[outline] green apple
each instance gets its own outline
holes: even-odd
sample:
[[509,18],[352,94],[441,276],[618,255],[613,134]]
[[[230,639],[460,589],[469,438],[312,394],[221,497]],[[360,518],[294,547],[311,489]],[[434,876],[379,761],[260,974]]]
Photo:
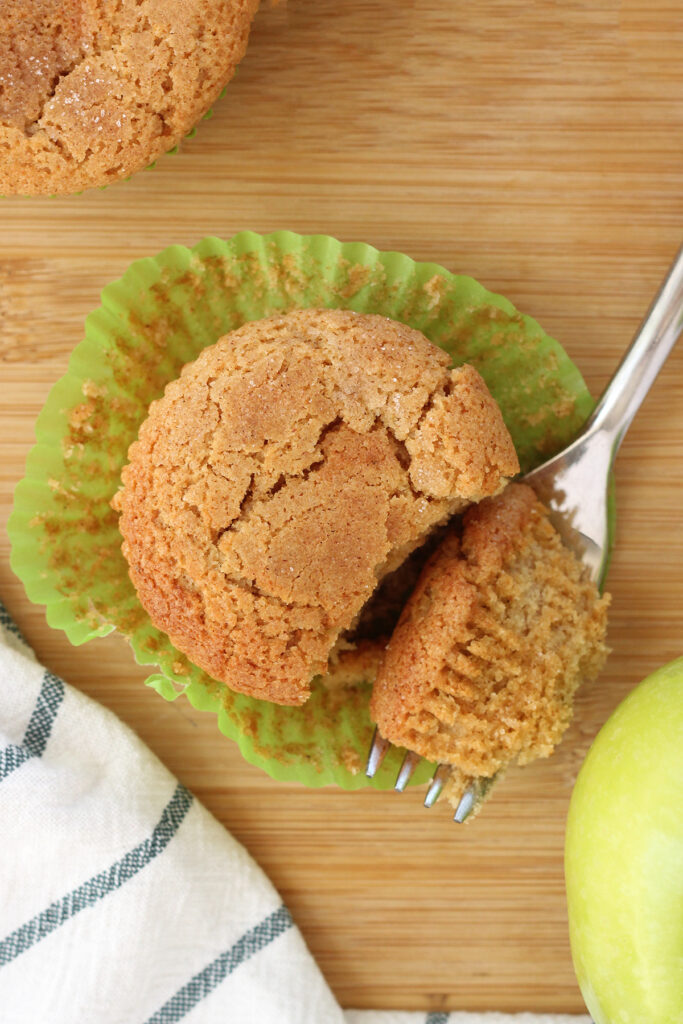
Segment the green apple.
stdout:
[[598,734],[580,771],[571,800],[567,824],[565,862],[572,954],[582,994],[596,1024],[683,1024],[683,656],[650,675],[628,695]]

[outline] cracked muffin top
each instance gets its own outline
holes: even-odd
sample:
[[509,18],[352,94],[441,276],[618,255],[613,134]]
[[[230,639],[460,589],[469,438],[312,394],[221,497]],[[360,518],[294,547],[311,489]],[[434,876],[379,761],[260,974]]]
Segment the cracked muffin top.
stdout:
[[233,74],[246,49],[249,28],[259,0],[117,0],[24,0],[0,4],[0,193],[39,194],[67,194],[127,177],[176,145],[209,108]]
[[449,528],[447,536],[424,569],[388,645],[373,688],[371,715],[385,738],[436,762],[454,765],[459,782],[464,775],[489,777],[514,761],[522,764],[551,753],[571,721],[573,694],[581,682],[597,677],[606,657],[605,635],[608,597],[601,597],[574,553],[564,546],[532,489],[526,484],[510,484],[503,492],[466,511],[460,528]]
[[235,690],[283,704],[301,704],[309,697],[311,678],[324,672],[340,634],[352,626],[382,577],[397,567],[438,523],[470,503],[497,492],[519,468],[514,448],[497,406],[477,372],[467,365],[450,371],[448,356],[416,331],[382,317],[342,311],[305,310],[246,324],[203,352],[151,407],[122,475],[123,486],[115,498],[131,579],[154,624],[200,667]]

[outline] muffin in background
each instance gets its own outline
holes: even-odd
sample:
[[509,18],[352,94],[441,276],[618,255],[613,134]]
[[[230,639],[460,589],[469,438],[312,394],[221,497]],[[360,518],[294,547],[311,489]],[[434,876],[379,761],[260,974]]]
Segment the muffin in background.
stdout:
[[197,665],[235,691],[284,704],[297,705],[308,700],[312,678],[327,671],[329,660],[381,580],[398,567],[437,525],[474,502],[497,492],[518,470],[517,455],[499,409],[478,373],[467,364],[451,371],[449,357],[421,333],[384,317],[341,310],[303,310],[246,324],[203,351],[152,406],[122,474],[123,488],[115,498],[131,579],[152,621]]
[[259,0],[124,0],[116,5],[95,0],[24,0],[0,4],[0,194],[67,194],[112,183],[142,169],[178,143],[211,106],[233,74],[246,49],[251,21]]

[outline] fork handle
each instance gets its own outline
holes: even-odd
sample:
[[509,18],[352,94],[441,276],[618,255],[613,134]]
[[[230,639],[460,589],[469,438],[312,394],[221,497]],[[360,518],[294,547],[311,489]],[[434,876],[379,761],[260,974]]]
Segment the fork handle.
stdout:
[[683,330],[683,247],[681,247],[660,289],[623,358],[587,423],[585,433],[592,434],[603,431],[612,436],[612,450],[615,454],[629,426],[665,361]]

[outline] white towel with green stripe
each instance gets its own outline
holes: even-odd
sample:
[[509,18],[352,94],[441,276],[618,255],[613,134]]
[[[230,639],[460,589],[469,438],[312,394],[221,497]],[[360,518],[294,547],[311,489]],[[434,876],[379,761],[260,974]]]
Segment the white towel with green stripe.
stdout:
[[41,667],[0,604],[0,1024],[260,1024],[587,1024],[589,1018],[528,1015],[343,1011],[334,998],[277,892],[242,846],[177,782],[143,743],[112,714]]

